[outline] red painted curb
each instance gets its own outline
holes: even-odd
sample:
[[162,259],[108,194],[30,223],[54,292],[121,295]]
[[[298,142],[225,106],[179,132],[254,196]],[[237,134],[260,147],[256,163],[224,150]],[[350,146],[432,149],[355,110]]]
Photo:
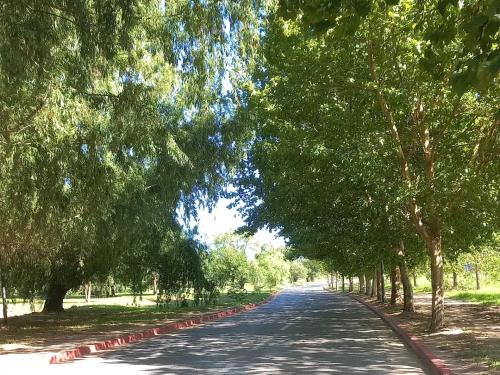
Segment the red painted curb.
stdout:
[[379,316],[390,326],[393,331],[399,335],[408,346],[410,346],[424,364],[428,370],[437,375],[453,375],[453,372],[448,367],[443,360],[439,359],[419,338],[400,327],[393,318],[373,305],[354,295],[349,295],[354,299],[368,308]]
[[144,331],[128,335],[78,347],[65,351],[59,352],[51,357],[49,363],[54,364],[62,363],[93,353],[139,341],[159,335],[169,333],[207,322],[234,315],[238,313],[251,310],[272,300],[278,293],[274,293],[264,300],[256,304],[248,304],[240,307],[223,310],[212,313],[204,314],[196,318],[174,322],[158,327],[148,329]]

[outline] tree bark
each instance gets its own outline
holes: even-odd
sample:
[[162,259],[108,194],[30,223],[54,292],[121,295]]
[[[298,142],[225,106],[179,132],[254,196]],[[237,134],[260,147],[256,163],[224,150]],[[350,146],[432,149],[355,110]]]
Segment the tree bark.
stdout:
[[400,241],[399,246],[396,251],[398,258],[399,267],[401,279],[401,282],[403,286],[403,313],[413,312],[415,311],[413,297],[413,291],[405,258],[404,245],[403,241]]
[[403,285],[403,312],[406,313],[411,312],[415,312],[413,297],[413,291],[407,268],[406,263],[402,263],[399,267],[401,276],[401,281]]
[[364,287],[365,283],[364,274],[360,274],[358,278],[359,282],[359,294],[362,294],[364,291]]
[[429,329],[432,333],[443,327],[444,323],[444,274],[443,265],[442,242],[441,234],[440,230],[436,230],[426,242],[427,247],[431,261],[431,273],[432,295],[432,312],[431,321]]
[[383,261],[381,261],[380,266],[380,287],[381,291],[380,294],[381,296],[380,301],[383,303],[385,303],[385,289],[384,270],[384,266]]
[[345,293],[345,279],[343,274],[342,277],[342,292]]
[[453,279],[453,289],[457,289],[458,288],[457,275],[456,271],[454,270],[452,271]]
[[391,281],[391,295],[390,304],[393,305],[397,303],[397,302],[400,298],[400,280],[399,271],[398,267],[393,267],[395,268],[392,268],[390,277]]
[[371,297],[373,298],[378,296],[378,292],[377,275],[377,271],[375,271],[373,276],[372,281]]
[[6,327],[8,324],[8,312],[7,295],[6,288],[2,282],[1,287],[2,304],[3,308],[3,323]]
[[51,283],[48,290],[44,305],[43,312],[60,312],[64,311],[63,304],[64,299],[66,294],[70,289],[58,283]]
[[351,276],[350,275],[348,279],[349,283],[349,292],[353,292],[353,277]]
[[158,292],[158,277],[155,273],[152,278],[153,293],[155,296]]
[[365,281],[365,295],[369,296],[371,292],[371,281],[367,273],[364,277]]
[[338,289],[338,274],[336,271],[335,276],[335,291],[339,290]]
[[381,268],[377,267],[376,272],[376,296],[378,301],[381,301],[381,284],[380,269]]
[[85,300],[87,303],[90,301],[91,297],[91,293],[92,283],[89,281],[84,284],[84,288]]
[[6,327],[8,324],[8,309],[7,298],[6,283],[4,275],[2,272],[1,263],[0,264],[0,291],[2,303],[3,317],[3,323]]
[[474,266],[475,270],[476,284],[476,289],[479,290],[480,288],[480,279],[478,266],[477,262]]
[[2,303],[3,322],[6,327],[8,324],[8,312],[7,293],[6,278],[4,273],[3,272],[3,267],[1,253],[0,254],[0,291]]

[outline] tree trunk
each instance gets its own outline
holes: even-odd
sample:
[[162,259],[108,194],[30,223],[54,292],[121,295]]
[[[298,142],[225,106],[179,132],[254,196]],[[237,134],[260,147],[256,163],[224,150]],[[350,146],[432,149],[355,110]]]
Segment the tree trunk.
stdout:
[[372,279],[372,284],[371,297],[373,298],[377,296],[378,296],[378,292],[377,275],[378,272],[376,270]]
[[155,296],[158,292],[158,276],[155,274],[152,279],[153,285],[153,293]]
[[350,275],[348,279],[349,281],[349,292],[353,292],[353,277],[351,276]]
[[4,275],[2,272],[1,263],[0,264],[0,291],[2,303],[3,317],[3,323],[6,327],[8,324],[8,307],[7,298],[6,283]]
[[6,288],[2,282],[1,287],[2,304],[3,308],[3,323],[6,327],[8,324],[8,312],[7,295]]
[[365,277],[365,295],[369,296],[371,292],[371,281],[368,276],[368,274],[365,274],[364,279]]
[[381,289],[380,293],[381,297],[380,301],[383,303],[385,303],[385,289],[384,270],[384,266],[383,261],[381,261],[380,266],[380,289]]
[[70,288],[65,287],[57,283],[51,283],[48,290],[44,305],[43,312],[59,312],[64,311],[63,304],[64,298],[66,294]]
[[363,274],[358,277],[359,283],[359,294],[362,294],[364,291],[364,287],[365,283],[364,274]]
[[92,283],[89,281],[84,284],[84,288],[85,300],[87,303],[90,302],[91,297],[91,293]]
[[479,271],[477,263],[474,266],[475,270],[476,284],[476,289],[479,290],[480,288],[480,280]]
[[443,264],[442,245],[441,230],[435,230],[433,234],[426,243],[431,262],[431,273],[432,295],[432,312],[431,321],[429,329],[432,333],[443,327],[444,323],[444,277]]
[[452,271],[453,279],[453,289],[457,289],[458,288],[457,275],[456,271],[454,270]]
[[376,272],[376,286],[377,284],[376,293],[377,301],[381,301],[381,284],[380,269],[381,268],[377,267]]
[[338,289],[338,274],[336,271],[335,276],[335,291],[339,290]]
[[397,302],[400,298],[400,281],[399,270],[397,267],[393,267],[395,268],[392,268],[390,277],[391,281],[391,295],[390,304],[393,305],[397,303]]
[[345,293],[345,279],[343,274],[342,277],[342,292]]
[[403,313],[413,312],[415,311],[413,297],[413,291],[408,270],[406,263],[404,245],[403,241],[400,241],[399,248],[395,249],[398,257],[399,269],[400,270],[401,282],[403,286]]

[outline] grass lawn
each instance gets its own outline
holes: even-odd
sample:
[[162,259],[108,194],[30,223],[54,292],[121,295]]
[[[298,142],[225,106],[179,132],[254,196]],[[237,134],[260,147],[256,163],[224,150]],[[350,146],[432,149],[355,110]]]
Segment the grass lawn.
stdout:
[[[26,349],[40,347],[63,341],[77,341],[85,337],[106,334],[107,338],[118,336],[127,332],[140,330],[149,325],[159,324],[182,319],[195,315],[250,303],[256,303],[268,298],[272,291],[254,292],[239,295],[238,298],[226,294],[222,294],[215,305],[208,305],[193,306],[190,302],[188,307],[179,307],[172,302],[166,306],[158,308],[152,301],[153,296],[144,296],[142,302],[146,305],[136,306],[122,302],[129,301],[123,296],[116,297],[122,304],[99,303],[99,299],[88,305],[76,304],[60,313],[35,313],[11,317],[8,328],[1,331],[0,338],[0,351],[9,349],[22,348]],[[111,300],[106,297],[105,302]],[[133,297],[129,297],[131,303]],[[69,299],[71,303],[76,301]]]
[[490,287],[477,290],[472,290],[466,291],[458,290],[454,290],[446,292],[446,297],[470,302],[478,302],[482,304],[491,305],[500,305],[500,287]]
[[[500,305],[500,284],[496,283],[483,286],[480,290],[476,290],[474,284],[468,284],[458,289],[453,289],[449,288],[445,290],[445,297],[468,302],[475,302],[488,305]],[[432,291],[430,281],[423,277],[418,278],[418,286],[413,288],[415,293],[431,293]]]

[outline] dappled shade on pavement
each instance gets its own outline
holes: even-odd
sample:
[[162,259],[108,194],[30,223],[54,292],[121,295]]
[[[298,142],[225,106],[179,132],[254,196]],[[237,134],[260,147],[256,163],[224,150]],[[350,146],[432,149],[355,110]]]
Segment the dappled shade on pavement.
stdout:
[[287,289],[270,303],[253,311],[203,326],[160,337],[104,354],[57,366],[57,371],[66,372],[91,371],[121,373],[180,374],[206,373],[253,374],[292,373],[317,374],[324,373],[353,374],[418,374],[423,372],[416,358],[380,319],[348,297],[326,292],[319,286]]

